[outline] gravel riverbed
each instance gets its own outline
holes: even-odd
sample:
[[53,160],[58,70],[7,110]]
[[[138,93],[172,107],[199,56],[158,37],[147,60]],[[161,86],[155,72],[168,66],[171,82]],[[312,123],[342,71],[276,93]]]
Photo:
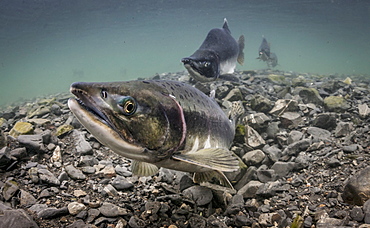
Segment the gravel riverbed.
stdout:
[[134,228],[145,227],[295,227],[370,227],[370,153],[370,116],[370,77],[355,75],[338,76],[265,70],[250,71],[238,71],[233,75],[239,80],[197,83],[189,79],[186,72],[158,74],[151,78],[165,80],[177,80],[192,84],[208,95],[215,90],[215,99],[226,112],[231,106],[231,102],[240,102],[245,110],[237,124],[235,139],[231,148],[247,164],[248,168],[227,175],[234,185],[234,189],[225,188],[215,183],[193,184],[190,174],[161,168],[159,174],[151,177],[139,177],[131,174],[131,161],[117,155],[101,144],[79,124],[67,107],[68,93],[50,95],[26,102],[22,102],[0,109],[0,227],[106,227],[113,228],[130,227]]

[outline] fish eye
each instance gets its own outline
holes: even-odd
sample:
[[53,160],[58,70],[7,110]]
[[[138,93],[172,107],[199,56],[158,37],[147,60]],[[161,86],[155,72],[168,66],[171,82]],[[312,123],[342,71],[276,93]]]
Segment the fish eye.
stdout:
[[123,97],[118,103],[119,107],[123,114],[128,116],[134,114],[137,108],[137,105],[135,100],[131,97]]
[[108,95],[107,91],[103,89],[101,92],[101,97],[105,99],[109,96]]
[[211,64],[207,61],[205,62],[204,63],[204,67],[207,67]]

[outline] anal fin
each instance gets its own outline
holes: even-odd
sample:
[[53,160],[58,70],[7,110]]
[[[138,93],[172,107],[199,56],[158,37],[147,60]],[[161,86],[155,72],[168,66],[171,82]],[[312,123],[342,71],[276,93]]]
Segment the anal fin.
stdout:
[[234,189],[232,185],[226,176],[220,171],[213,170],[213,171],[204,172],[194,173],[193,178],[194,183],[198,183],[199,184],[203,182],[208,182],[215,178],[218,180],[219,180],[220,184],[224,186],[229,188]]
[[179,160],[210,169],[215,170],[226,172],[232,172],[237,170],[240,168],[239,164],[239,160],[236,155],[232,152],[226,149],[220,148],[208,148],[202,149],[197,151],[185,153],[177,154],[173,155],[173,158]]
[[133,160],[131,165],[132,173],[136,175],[143,176],[151,176],[157,174],[159,169],[156,165],[144,162],[140,162],[140,161]]

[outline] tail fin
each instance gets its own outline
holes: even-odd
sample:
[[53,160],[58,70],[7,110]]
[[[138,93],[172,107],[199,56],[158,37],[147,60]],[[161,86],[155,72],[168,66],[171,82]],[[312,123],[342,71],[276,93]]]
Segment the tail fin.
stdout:
[[244,43],[245,41],[244,35],[241,35],[239,38],[238,42],[239,48],[239,54],[237,60],[240,65],[243,65],[244,61],[244,52],[243,52],[245,45]]

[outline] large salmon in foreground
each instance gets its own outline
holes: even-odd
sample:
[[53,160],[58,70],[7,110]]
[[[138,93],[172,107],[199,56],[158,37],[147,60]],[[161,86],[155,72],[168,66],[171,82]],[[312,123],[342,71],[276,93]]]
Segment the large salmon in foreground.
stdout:
[[192,86],[177,81],[154,80],[138,81],[96,83],[92,82],[77,82],[72,84],[70,90],[76,97],[68,101],[69,108],[81,123],[95,138],[118,154],[133,160],[132,165],[132,170],[134,174],[149,176],[157,173],[159,167],[194,173],[193,179],[195,183],[209,181],[214,177],[218,179],[222,185],[233,187],[223,172],[233,172],[245,166],[240,160],[229,148],[233,140],[235,132],[234,123],[229,119],[216,102]]

